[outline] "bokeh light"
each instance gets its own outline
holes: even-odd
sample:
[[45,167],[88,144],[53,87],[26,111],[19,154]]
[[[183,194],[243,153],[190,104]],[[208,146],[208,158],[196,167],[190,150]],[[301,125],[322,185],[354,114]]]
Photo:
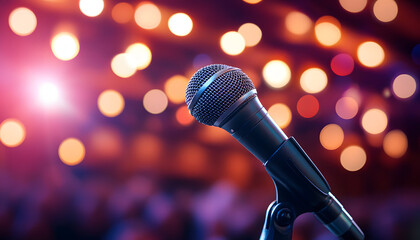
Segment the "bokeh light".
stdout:
[[148,46],[142,43],[134,43],[127,48],[125,52],[129,54],[127,61],[131,61],[130,65],[134,65],[137,69],[137,70],[141,70],[147,68],[150,64],[152,59],[152,55],[151,51]]
[[340,5],[347,11],[352,13],[356,13],[360,12],[365,8],[367,4],[367,0],[339,0]]
[[168,99],[165,93],[162,91],[158,89],[152,89],[145,94],[143,100],[143,105],[146,110],[147,111],[152,114],[159,114],[163,112],[167,107],[168,103]]
[[176,119],[178,123],[184,126],[185,126],[189,125],[193,123],[195,119],[193,118],[189,112],[188,107],[184,105],[184,106],[179,107],[176,112]]
[[113,117],[117,116],[123,111],[125,104],[125,102],[123,97],[119,92],[109,89],[111,90],[106,90],[101,93],[98,98],[97,102],[98,108],[103,115],[109,117]]
[[51,41],[51,48],[53,52],[53,53],[57,58],[61,60],[66,61],[70,60],[74,58],[78,55],[80,49],[79,42],[77,38],[77,37],[70,33],[66,32],[61,32],[53,37]]
[[318,112],[319,108],[319,104],[318,99],[311,95],[304,95],[298,100],[297,105],[297,110],[300,115],[305,118],[311,118],[315,116]]
[[108,126],[101,125],[91,131],[87,146],[86,148],[90,150],[87,158],[91,160],[92,159],[99,158],[101,163],[105,160],[117,159],[122,154],[124,147],[124,140],[123,136],[120,131],[116,128]]
[[0,140],[5,146],[10,147],[16,147],[20,145],[25,139],[26,135],[26,131],[24,125],[19,121],[20,120],[8,118],[10,119],[5,119],[0,125]]
[[359,107],[357,101],[353,98],[344,96],[338,100],[335,106],[335,109],[338,116],[343,119],[351,119],[355,117],[358,112]]
[[51,82],[45,82],[41,84],[40,85],[38,91],[38,98],[41,104],[46,107],[50,107],[59,102],[60,96],[61,95],[60,90],[57,85]]
[[350,55],[343,53],[337,55],[331,60],[331,64],[330,64],[332,71],[336,74],[340,76],[344,76],[348,75],[353,72],[354,67],[354,63],[353,59]]
[[383,142],[383,148],[386,154],[391,157],[394,158],[399,158],[403,156],[406,152],[408,147],[408,142],[406,134],[400,130],[392,130],[385,135]]
[[392,84],[392,90],[394,94],[398,97],[403,99],[410,98],[415,93],[417,86],[416,80],[411,76],[407,74],[401,74],[395,78]]
[[291,77],[291,72],[289,66],[284,62],[280,60],[272,60],[265,65],[263,69],[263,76],[264,80],[270,87],[275,88],[280,88],[285,86],[290,81]]
[[60,145],[58,151],[59,156],[62,162],[67,165],[72,166],[76,165],[82,162],[85,156],[85,148],[82,142],[79,140],[75,138],[66,138]]
[[280,128],[286,128],[290,123],[292,119],[292,114],[290,108],[286,105],[282,103],[276,103],[269,108],[268,111],[269,114]]
[[303,90],[308,93],[316,93],[320,92],[325,89],[326,85],[327,87],[328,79],[326,74],[322,69],[318,68],[309,68],[303,72],[300,78],[300,85]]
[[366,154],[364,149],[359,146],[355,145],[351,145],[353,146],[349,146],[343,150],[340,156],[340,160],[341,164],[346,170],[354,172],[360,170],[365,165],[367,158]]
[[153,29],[159,26],[159,25],[161,21],[161,12],[157,6],[150,2],[143,2],[138,5],[138,6],[135,11],[135,16],[134,14],[135,21],[137,25],[144,29]]
[[104,1],[102,0],[80,0],[79,3],[79,7],[82,13],[87,16],[90,17],[95,17],[99,15],[103,11],[104,7]]
[[344,140],[344,132],[340,126],[336,124],[328,124],[321,130],[319,138],[321,144],[325,149],[330,150],[334,150],[340,147],[342,144]]
[[370,41],[368,41],[361,44],[360,44],[357,50],[357,56],[359,60],[364,66],[369,67],[376,67],[380,65],[384,60],[385,56],[385,53],[383,49],[378,43]]
[[334,18],[330,16],[326,16],[322,17],[316,21],[314,31],[315,29],[315,34],[316,38],[322,45],[327,46],[332,46],[336,44],[341,38],[341,27],[338,21]]
[[179,36],[185,36],[189,34],[192,30],[193,26],[193,22],[192,20],[187,14],[183,13],[176,13],[169,18],[168,22],[168,26],[170,30],[174,35]]
[[146,168],[155,166],[159,161],[161,157],[164,150],[164,144],[160,138],[155,135],[151,134],[146,134],[142,133],[135,136],[130,147],[130,151],[134,158],[141,168]]
[[256,4],[262,1],[263,0],[242,0],[245,2],[251,4]]
[[120,53],[115,56],[111,61],[111,68],[115,75],[116,75],[122,78],[126,78],[130,77],[136,72],[137,68],[139,65],[140,61],[135,58],[134,54],[128,53]]
[[262,37],[262,32],[260,28],[255,24],[251,23],[245,23],[239,27],[238,32],[242,35],[245,40],[245,44],[247,47],[251,47],[257,45],[260,41]]
[[182,103],[185,101],[185,91],[189,81],[185,76],[179,75],[175,75],[166,81],[164,86],[164,90],[167,96],[170,101],[177,104]]
[[382,132],[386,129],[388,122],[388,118],[384,111],[381,110],[376,108],[372,108],[374,109],[370,109],[363,114],[362,119],[362,126],[365,131],[372,134],[378,134]]
[[26,36],[31,34],[35,29],[37,25],[37,19],[35,15],[30,9],[22,7],[14,9],[10,14],[9,17],[9,26],[14,33],[20,36]]
[[245,48],[245,40],[241,34],[237,32],[233,31],[231,31],[226,33],[221,37],[220,41],[220,45],[222,49],[226,54],[231,55],[237,55],[241,53],[242,53]]
[[112,9],[112,12],[111,12],[113,20],[118,23],[120,23],[122,24],[130,22],[133,18],[134,12],[134,10],[131,4],[129,3],[123,2],[119,2],[121,3],[117,3]]
[[286,15],[285,22],[286,29],[290,32],[296,35],[303,35],[309,32],[313,24],[312,20],[306,15],[300,12],[296,11],[292,11]]
[[373,12],[375,16],[379,21],[384,22],[389,22],[393,20],[397,17],[398,11],[398,7],[397,3],[393,0],[378,0],[374,3],[373,8]]

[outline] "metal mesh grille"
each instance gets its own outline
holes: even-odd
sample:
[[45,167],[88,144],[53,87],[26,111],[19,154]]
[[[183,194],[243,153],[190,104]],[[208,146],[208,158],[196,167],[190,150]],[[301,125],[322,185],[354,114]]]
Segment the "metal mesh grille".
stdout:
[[[215,79],[203,93],[191,111],[191,114],[200,122],[207,125],[213,125],[220,116],[234,103],[242,96],[251,90],[256,88],[246,74],[239,70],[234,70],[226,73]],[[211,76],[220,70],[229,67],[228,65],[211,65],[198,70],[191,79],[187,87],[186,96],[187,105],[189,105],[196,92]]]

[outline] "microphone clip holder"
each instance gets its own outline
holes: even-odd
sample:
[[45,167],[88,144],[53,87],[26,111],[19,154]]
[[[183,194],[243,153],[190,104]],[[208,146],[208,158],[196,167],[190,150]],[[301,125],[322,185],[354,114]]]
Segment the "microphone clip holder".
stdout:
[[292,240],[293,224],[296,217],[294,210],[291,207],[284,203],[280,202],[273,201],[269,206],[266,212],[265,220],[263,229],[259,240]]

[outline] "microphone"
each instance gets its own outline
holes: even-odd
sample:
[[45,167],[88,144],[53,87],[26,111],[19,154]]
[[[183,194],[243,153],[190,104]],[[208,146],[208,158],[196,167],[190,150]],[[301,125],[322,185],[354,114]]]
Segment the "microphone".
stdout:
[[364,234],[338,200],[333,195],[327,182],[315,165],[293,137],[288,138],[282,130],[274,121],[260,102],[257,96],[257,92],[252,82],[247,75],[237,68],[221,64],[212,64],[199,69],[192,77],[187,86],[186,93],[186,102],[191,115],[198,121],[203,124],[222,128],[230,133],[234,137],[258,159],[262,162],[273,181],[277,191],[276,202],[284,204],[296,214],[293,218],[305,212],[313,212],[317,219],[323,223],[332,233],[341,239],[364,239]]

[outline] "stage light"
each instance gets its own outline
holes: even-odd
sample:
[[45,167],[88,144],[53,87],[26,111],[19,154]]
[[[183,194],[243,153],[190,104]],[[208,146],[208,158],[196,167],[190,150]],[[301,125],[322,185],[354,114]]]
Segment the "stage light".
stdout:
[[26,36],[31,34],[35,29],[37,25],[37,19],[35,15],[30,9],[22,7],[14,9],[10,14],[9,17],[9,26],[14,33],[20,36]]
[[163,91],[156,89],[152,89],[145,94],[143,100],[143,105],[146,110],[147,111],[152,114],[159,114],[163,112],[167,107],[168,103],[168,99],[166,95]]
[[382,110],[374,108],[370,109],[363,114],[362,119],[362,126],[365,131],[371,134],[378,134],[382,132],[386,129],[388,123],[388,119],[386,114]]
[[309,68],[303,72],[300,79],[300,83],[301,87],[305,92],[310,93],[318,93],[325,89],[327,85],[328,79],[326,74],[322,69],[318,68]]
[[177,104],[185,102],[185,91],[188,84],[189,79],[183,76],[179,75],[175,75],[166,81],[164,86],[164,90],[170,101]]
[[78,39],[73,34],[66,32],[61,32],[53,37],[51,43],[51,48],[53,52],[53,53],[57,58],[61,60],[66,61],[70,60],[74,58],[78,55],[80,48]]
[[330,150],[334,150],[340,147],[342,144],[344,140],[344,133],[342,129],[339,125],[335,124],[328,124],[321,130],[319,138],[321,144],[325,149]]
[[138,69],[136,70],[141,70],[146,68],[150,65],[152,58],[152,54],[149,48],[145,44],[141,43],[134,43],[127,48],[125,52],[129,54],[126,59],[127,61],[131,61],[129,64],[130,66],[133,65]]
[[263,0],[242,0],[245,2],[251,4],[256,4],[262,1]]
[[60,100],[60,91],[57,85],[53,83],[49,82],[44,82],[39,86],[38,93],[38,97],[41,104],[46,107],[51,107],[57,104],[59,104]]
[[403,131],[399,130],[392,130],[385,135],[383,142],[383,148],[386,154],[391,157],[394,158],[399,158],[403,156],[406,152],[408,147],[408,142],[407,137]]
[[290,108],[286,105],[282,103],[277,103],[273,105],[268,109],[269,116],[270,115],[280,128],[284,128],[288,127],[292,119],[292,114]]
[[150,2],[143,2],[138,5],[138,6],[135,11],[134,18],[137,25],[144,29],[153,29],[159,26],[159,25],[161,21],[161,13],[158,7],[152,3]]
[[182,106],[178,108],[176,112],[176,119],[180,125],[186,126],[189,125],[193,123],[195,119],[190,114],[187,106]]
[[136,60],[134,55],[129,53],[122,53],[118,54],[112,59],[111,64],[111,68],[114,73],[118,76],[122,78],[128,78],[132,76],[136,71],[137,69],[137,65],[135,65],[139,62]]
[[397,3],[393,0],[378,0],[374,3],[373,8],[373,12],[375,16],[379,21],[384,22],[389,22],[393,20],[397,17],[398,11],[398,7]]
[[59,156],[62,162],[67,165],[72,166],[76,165],[82,162],[85,156],[85,148],[82,142],[79,140],[75,138],[66,138],[60,145],[58,151]]
[[336,104],[335,109],[338,116],[343,119],[351,119],[355,117],[358,111],[359,106],[358,105],[357,101],[354,98],[350,97],[343,97],[339,99]]
[[296,35],[303,35],[309,32],[313,24],[312,20],[306,15],[300,12],[296,11],[291,11],[293,12],[288,13],[285,19],[285,25],[288,31]]
[[367,0],[339,0],[340,5],[347,11],[352,13],[356,13],[360,12],[365,8],[367,4]]
[[179,36],[185,36],[189,34],[192,31],[193,25],[192,19],[186,14],[184,13],[176,13],[169,18],[168,22],[168,26],[170,30],[174,35]]
[[315,34],[316,38],[322,45],[327,46],[332,46],[336,44],[341,39],[341,35],[340,24],[337,19],[334,18],[330,16],[324,16],[317,20],[315,24]]
[[311,95],[304,95],[298,100],[297,105],[297,110],[300,115],[305,118],[311,118],[315,116],[318,112],[319,108],[319,104],[318,99]]
[[392,90],[394,94],[398,97],[402,99],[406,99],[411,97],[415,93],[417,86],[416,80],[411,76],[407,74],[401,74],[394,79],[392,86]]
[[370,41],[368,41],[361,44],[360,44],[357,50],[357,55],[360,62],[363,65],[371,68],[379,66],[384,60],[385,57],[385,53],[383,49],[378,43]]
[[354,67],[354,63],[353,59],[350,55],[343,53],[337,55],[331,60],[331,64],[330,64],[332,71],[336,74],[340,76],[344,76],[348,75],[353,71]]
[[245,40],[241,34],[237,32],[231,31],[226,33],[221,37],[220,42],[221,47],[224,52],[229,55],[237,55],[241,53],[242,53],[245,48]]
[[340,156],[340,160],[341,164],[346,170],[354,172],[360,170],[365,165],[367,158],[366,154],[363,148],[359,146],[353,145],[348,147],[343,150]]
[[16,147],[23,143],[25,139],[26,135],[26,131],[24,125],[19,121],[20,120],[8,118],[10,119],[5,119],[0,125],[0,140],[5,146],[10,147]]
[[255,24],[251,23],[245,23],[239,27],[238,32],[242,35],[245,40],[245,44],[247,47],[251,47],[257,45],[260,41],[262,37],[262,32],[260,28]]
[[289,67],[285,62],[278,60],[272,60],[265,65],[263,69],[263,76],[264,80],[270,87],[275,88],[281,88],[288,84],[291,78],[291,72]]
[[103,115],[109,117],[115,117],[119,115],[123,110],[125,105],[125,102],[123,96],[118,92],[114,90],[104,90],[99,96],[97,102],[98,108]]
[[99,15],[103,11],[104,7],[104,1],[102,0],[80,0],[79,3],[79,7],[82,13],[87,16],[90,17],[95,17]]
[[114,21],[118,23],[122,24],[130,22],[133,18],[134,12],[134,10],[131,4],[124,2],[119,2],[121,3],[117,3],[112,9],[112,13],[111,14]]

